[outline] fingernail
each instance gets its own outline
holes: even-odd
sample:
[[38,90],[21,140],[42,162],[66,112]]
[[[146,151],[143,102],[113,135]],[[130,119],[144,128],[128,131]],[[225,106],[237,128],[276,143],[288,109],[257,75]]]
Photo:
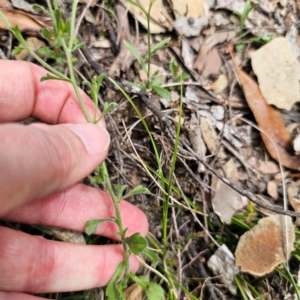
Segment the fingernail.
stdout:
[[110,142],[110,138],[109,134],[106,129],[102,128],[104,127],[97,126],[93,124],[62,124],[62,125],[70,130],[80,138],[85,147],[87,151],[90,155],[98,154],[108,150]]

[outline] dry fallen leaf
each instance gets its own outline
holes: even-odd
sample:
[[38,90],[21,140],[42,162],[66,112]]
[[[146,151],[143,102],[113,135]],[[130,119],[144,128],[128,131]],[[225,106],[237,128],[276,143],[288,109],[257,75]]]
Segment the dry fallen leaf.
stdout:
[[[236,265],[241,268],[241,271],[258,276],[262,276],[271,272],[279,264],[287,261],[293,248],[295,235],[291,217],[280,215],[273,215],[259,220],[258,224],[241,236],[235,252],[236,260]],[[288,233],[287,238],[286,237],[286,232]]]
[[225,284],[233,295],[236,295],[236,285],[234,282],[234,277],[239,273],[239,269],[235,266],[235,259],[233,255],[230,250],[229,250],[225,244],[222,244],[209,259],[207,263],[208,266],[216,276],[220,276],[220,278],[221,282]]
[[[42,47],[46,47],[46,44],[41,40],[35,37],[29,37],[26,39],[27,45],[28,43],[29,48],[35,52],[40,48]],[[16,55],[15,56],[16,60],[25,60],[28,58],[29,54],[29,52],[25,49],[24,48],[21,52]],[[22,48],[22,45],[21,44],[18,46]]]
[[[281,164],[286,167],[295,170],[300,170],[300,157],[290,155],[288,151],[291,151],[291,138],[288,133],[281,115],[279,111],[273,107],[267,104],[258,87],[257,83],[238,66],[233,55],[232,46],[229,44],[229,50],[233,63],[239,79],[240,85],[242,86],[246,100],[261,130],[261,136],[266,148],[273,159],[278,160],[276,150],[277,149]],[[276,149],[274,147],[269,138],[275,143]],[[265,134],[266,134],[270,137],[268,138]]]
[[[0,7],[0,10],[7,19],[11,26],[16,26],[16,24],[21,31],[25,29],[34,29],[38,30],[44,27],[49,27],[44,23],[36,19],[35,16],[28,14],[18,10],[13,10]],[[0,28],[6,30],[8,30],[8,28],[1,18],[0,19]]]
[[142,300],[143,298],[143,290],[141,286],[136,283],[135,283],[131,285],[124,290],[124,296],[126,299],[127,300]]
[[250,157],[252,158],[248,159],[248,163],[253,166],[262,173],[265,174],[274,174],[279,172],[279,168],[277,164],[272,161],[266,161],[258,160],[254,157]]
[[294,104],[300,100],[299,82],[300,76],[300,67],[298,62],[287,42],[285,38],[281,37],[273,40],[260,48],[254,52],[251,53],[251,60],[253,69],[258,79],[259,84],[259,88],[266,102],[282,109],[290,110]]
[[220,141],[214,127],[213,127],[209,118],[201,117],[201,121],[200,126],[203,139],[210,153],[214,155],[215,155],[216,153],[219,158],[224,158],[227,156],[226,155],[223,148],[219,149],[220,147]]
[[278,191],[277,186],[278,188],[278,184],[277,180],[272,180],[267,183],[267,191],[268,195],[270,195],[273,199],[277,200],[279,198]]
[[[166,9],[164,5],[162,0],[155,0],[152,6],[150,14],[151,17],[150,22],[150,32],[154,34],[160,33],[172,30],[173,27],[169,20],[172,20]],[[142,25],[147,29],[147,20],[145,14],[136,6],[131,4],[125,0],[121,0],[121,2]],[[142,6],[144,10],[148,11],[150,0],[139,0],[138,3]]]
[[173,0],[173,10],[177,19],[180,16],[184,16],[187,18],[196,18],[204,16],[208,16],[209,7],[208,6],[208,1],[206,0]]
[[[215,193],[212,199],[212,206],[215,213],[220,217],[221,221],[225,222],[229,224],[233,215],[247,205],[247,202],[243,199],[239,193],[235,191],[229,186],[214,176],[212,178],[212,186],[215,190]],[[239,185],[239,175],[233,159],[230,159],[224,166],[223,164],[223,169],[225,173],[225,177],[230,180],[233,184]]]
[[78,232],[61,228],[49,226],[36,225],[33,227],[35,227],[52,236],[62,241],[77,244],[86,244],[83,234],[80,232]]
[[177,18],[173,25],[177,29],[178,33],[187,37],[194,36],[199,36],[200,32],[201,32],[204,26],[205,28],[208,24],[208,17],[196,18],[189,19],[185,16],[179,16],[181,17]]
[[218,77],[218,79],[217,80],[210,84],[204,87],[208,90],[213,90],[213,92],[217,95],[222,93],[228,86],[228,79],[226,75],[222,74]]
[[224,32],[216,33],[206,38],[201,47],[197,57],[192,68],[196,69],[203,74],[206,78],[211,74],[218,74],[221,66],[221,60],[219,56],[218,51],[215,47],[217,44],[226,42],[231,40],[237,33],[230,31],[232,32]]
[[[191,143],[193,149],[200,157],[204,158],[206,153],[207,149],[204,143],[201,132],[200,124],[199,120],[194,113],[191,115],[191,119],[186,126],[188,130],[189,135],[189,139]],[[198,172],[204,172],[205,168],[203,164],[199,162],[198,163]]]
[[[287,190],[288,198],[288,200],[292,207],[294,208],[295,212],[300,212],[300,181],[296,181],[289,186]],[[300,224],[300,220],[299,216],[296,220],[296,225],[299,226]]]

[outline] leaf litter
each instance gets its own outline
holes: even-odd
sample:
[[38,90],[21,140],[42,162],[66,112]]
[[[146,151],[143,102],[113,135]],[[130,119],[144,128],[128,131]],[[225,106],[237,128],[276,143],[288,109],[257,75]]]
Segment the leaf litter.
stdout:
[[[254,279],[249,274],[260,276],[270,273],[290,258],[292,249],[299,251],[297,244],[293,245],[295,237],[292,218],[279,215],[270,215],[269,211],[253,204],[246,198],[215,176],[211,175],[200,161],[184,147],[184,143],[192,147],[195,153],[226,178],[228,182],[257,195],[262,204],[268,204],[282,212],[284,191],[281,181],[277,152],[281,163],[286,169],[283,175],[286,182],[289,202],[295,211],[299,212],[299,184],[297,180],[300,163],[297,135],[292,135],[286,128],[292,124],[299,124],[299,48],[296,16],[300,9],[295,2],[291,7],[292,15],[286,8],[286,1],[275,2],[259,1],[261,5],[250,12],[244,24],[242,36],[238,35],[241,20],[234,12],[244,13],[245,1],[167,1],[169,6],[162,1],[156,0],[151,11],[151,40],[152,46],[170,35],[169,47],[159,49],[151,59],[151,76],[161,76],[159,88],[169,88],[172,101],[167,101],[152,90],[149,99],[158,111],[144,101],[140,93],[130,93],[151,130],[160,152],[164,173],[168,174],[174,148],[173,139],[165,129],[160,114],[172,121],[170,127],[175,130],[178,123],[180,86],[179,73],[184,71],[188,76],[183,81],[183,115],[180,148],[175,169],[174,184],[179,190],[170,192],[173,199],[202,212],[204,216],[174,206],[170,211],[168,244],[169,248],[166,267],[187,290],[196,297],[216,299],[222,294],[229,299],[241,299],[241,290],[235,284],[239,266],[245,279],[244,284]],[[128,82],[141,84],[147,81],[146,73],[136,59],[124,45],[123,40],[130,42],[137,49],[146,65],[147,43],[146,20],[138,7],[123,0],[113,7],[101,7],[95,0],[87,11],[78,31],[101,68],[127,87]],[[110,162],[109,171],[116,183],[125,182],[130,185],[141,184],[153,191],[154,195],[133,196],[128,199],[147,213],[150,225],[150,232],[158,245],[162,245],[161,209],[164,203],[161,199],[161,194],[150,176],[137,161],[131,145],[135,147],[140,156],[153,170],[157,170],[153,150],[143,126],[124,97],[108,85],[101,92],[101,101],[113,101],[119,104],[106,119],[108,129],[112,135],[112,148],[108,157]],[[18,25],[28,39],[35,38],[32,47],[49,41],[27,30],[38,31],[47,24],[39,13],[30,15],[30,7],[20,1],[8,5],[2,0],[0,4],[0,9],[13,25]],[[278,285],[278,278],[286,285],[287,280],[272,272],[270,281],[262,277],[255,288],[268,294],[271,299],[282,299],[283,288]],[[0,22],[0,43],[1,57],[13,59],[5,25]],[[75,65],[80,74],[94,75],[95,71],[78,56]],[[243,44],[243,50],[235,54],[239,63],[244,62],[245,68],[238,66],[232,52],[230,57],[227,46],[228,42],[238,47]],[[142,298],[143,291],[135,285],[127,293],[127,298]],[[231,57],[243,91],[235,83]],[[291,273],[297,274],[296,260],[292,254]],[[273,35],[273,40],[264,46],[264,38],[268,35]],[[243,120],[257,123],[260,133]],[[148,10],[149,1],[144,0],[137,3]],[[181,290],[178,294],[178,299],[183,299],[188,295]],[[96,244],[103,244],[103,239],[97,237],[92,241]],[[88,1],[79,5],[79,13],[83,11]],[[151,272],[147,274],[150,281],[154,277]],[[159,74],[155,74],[154,66],[158,66]],[[56,239],[64,239],[63,235],[56,235]],[[172,68],[169,62],[175,58]],[[264,288],[265,284],[270,288],[267,292]],[[299,217],[294,224],[299,225]]]

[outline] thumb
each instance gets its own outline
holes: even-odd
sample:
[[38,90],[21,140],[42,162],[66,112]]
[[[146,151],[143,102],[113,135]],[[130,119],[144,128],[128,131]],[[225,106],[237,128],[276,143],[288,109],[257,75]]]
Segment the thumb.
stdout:
[[79,181],[93,171],[105,158],[108,151],[110,138],[108,133],[105,129],[93,124],[67,124],[51,126],[43,124],[33,124],[29,126],[25,126],[17,124],[0,125],[0,139],[1,143],[0,152],[0,216],[5,214],[11,209],[23,203],[49,195],[55,192],[61,191]]

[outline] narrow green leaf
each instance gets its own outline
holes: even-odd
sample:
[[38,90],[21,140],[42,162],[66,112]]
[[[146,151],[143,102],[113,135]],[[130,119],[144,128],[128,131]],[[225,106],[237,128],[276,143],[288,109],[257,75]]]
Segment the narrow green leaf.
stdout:
[[142,287],[148,298],[148,300],[160,300],[164,299],[164,292],[163,288],[159,285],[155,283],[151,282],[149,282],[148,278],[145,278],[145,276],[142,276],[138,277],[132,274],[130,274],[130,278]]
[[110,219],[93,219],[95,220],[90,220],[86,222],[85,233],[88,235],[90,235],[96,232],[97,228],[97,226],[101,223],[113,221]]
[[170,92],[167,89],[156,86],[152,86],[152,89],[159,95],[164,98],[168,100],[171,100],[172,99],[171,96]]
[[37,4],[33,4],[32,6],[33,10],[39,10],[43,12],[45,14],[49,15],[49,12],[43,7]]
[[167,37],[169,38],[166,38],[155,45],[151,48],[150,52],[153,54],[158,50],[165,47],[168,42],[170,41],[171,37]]
[[169,63],[169,67],[170,71],[174,77],[176,75],[175,68],[175,59],[173,56]]
[[134,195],[144,193],[148,193],[149,195],[150,191],[148,189],[140,185],[136,187],[130,191],[130,192],[123,196],[123,199],[125,199],[129,197]]
[[97,81],[99,88],[102,84],[102,82],[106,75],[107,74],[100,74],[98,77]]
[[102,116],[101,117],[105,116],[107,112],[108,112],[118,106],[118,104],[114,102],[110,102],[110,103],[105,102],[102,113]]
[[162,82],[162,79],[164,79],[160,76],[155,78],[150,82],[150,87],[155,86],[160,86]]
[[119,279],[120,279],[125,268],[125,266],[124,262],[121,262],[118,266],[115,272],[106,289],[106,296],[111,300],[125,300],[125,298],[122,292],[123,288],[123,286],[118,284]]
[[125,46],[130,52],[137,60],[142,68],[147,75],[147,70],[142,58],[140,54],[134,46],[128,42],[124,40],[124,42],[123,42]]
[[62,17],[62,13],[60,9],[56,9],[55,12],[56,29],[58,35],[61,35],[62,33],[62,23],[63,21],[61,17]]
[[85,42],[82,42],[77,44],[73,47],[72,52],[73,52],[81,48],[85,48],[86,44]]
[[130,0],[126,0],[126,2],[128,2],[137,7],[142,10],[144,14],[147,15],[147,13],[145,9],[138,3],[134,1]]
[[38,53],[39,53],[46,56],[47,57],[53,59],[57,59],[57,57],[56,53],[52,50],[48,48],[42,47],[38,49]]
[[125,185],[120,186],[119,184],[115,184],[117,185],[114,185],[114,188],[116,192],[118,200],[121,200],[122,198],[122,196],[124,192],[127,188],[129,186]]
[[235,47],[237,52],[238,52],[246,48],[246,44],[237,44]]
[[102,184],[104,181],[103,177],[99,176],[94,176],[91,178],[91,182],[98,183],[98,184]]
[[40,82],[42,82],[48,80],[57,80],[71,82],[71,80],[69,79],[64,79],[48,74],[45,76],[41,77]]
[[11,52],[12,56],[16,56],[17,55],[23,50],[25,49],[21,47],[15,47],[12,52],[12,54]]
[[143,237],[141,236],[139,232],[125,238],[125,242],[126,242],[129,248],[134,254],[139,255],[143,250],[147,248],[148,244],[147,240]]
[[44,28],[43,27],[42,32],[43,35],[46,39],[51,40],[53,37],[53,35],[48,29]]
[[144,255],[152,262],[154,268],[156,267],[159,262],[159,256],[154,252],[153,251],[146,248],[146,249],[143,250],[142,253]]
[[144,290],[148,298],[148,300],[159,300],[164,299],[164,292],[163,288],[159,285],[153,282],[149,282],[147,289]]

